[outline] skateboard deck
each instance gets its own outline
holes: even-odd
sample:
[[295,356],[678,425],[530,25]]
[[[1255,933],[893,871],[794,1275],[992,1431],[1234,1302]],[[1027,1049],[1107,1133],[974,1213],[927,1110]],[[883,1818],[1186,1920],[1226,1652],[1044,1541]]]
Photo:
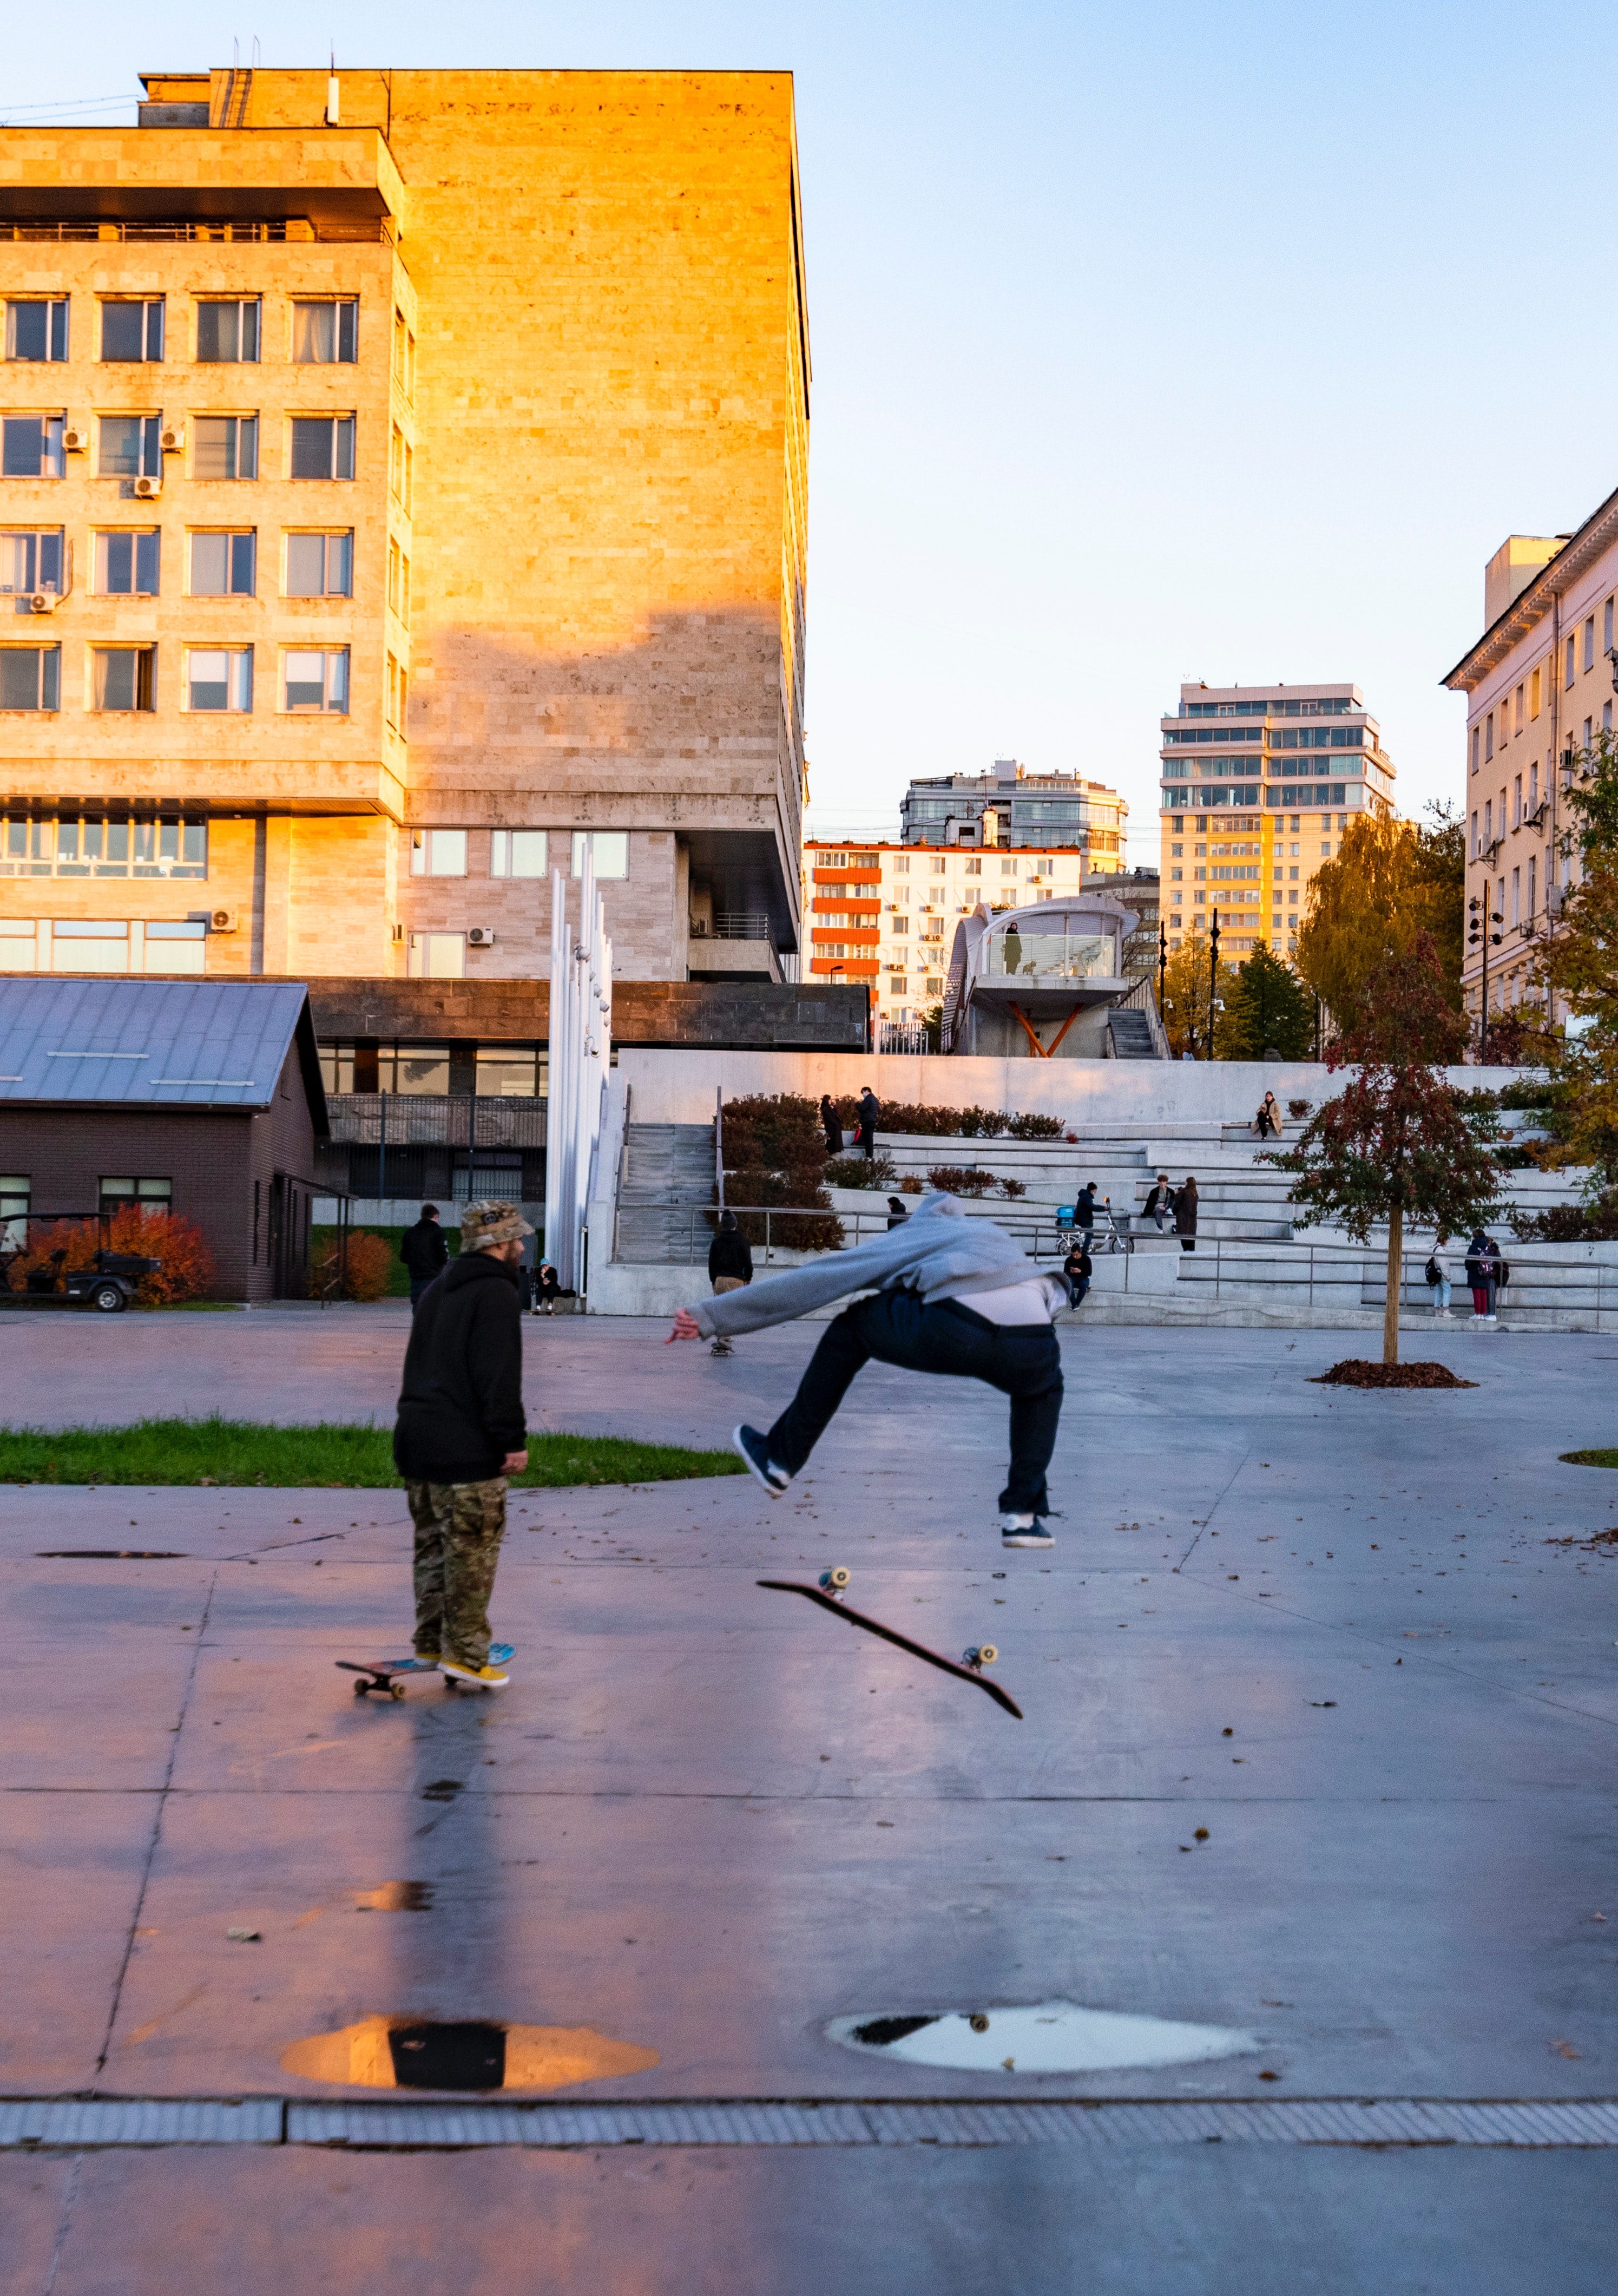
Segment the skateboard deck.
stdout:
[[394,1678],[423,1671],[412,1661],[394,1661],[366,1663],[339,1660],[334,1662],[339,1669],[351,1672],[361,1677],[354,1685],[355,1696],[363,1697],[374,1691],[401,1701],[404,1694],[403,1682]]
[[959,1662],[943,1656],[902,1633],[847,1605],[840,1597],[851,1577],[846,1569],[838,1568],[823,1573],[817,1583],[765,1579],[755,1583],[766,1589],[793,1592],[808,1598],[825,1610],[955,1677],[977,1685],[1014,1718],[1024,1719],[1022,1710],[1007,1692],[981,1671],[999,1656],[992,1643],[968,1649]]

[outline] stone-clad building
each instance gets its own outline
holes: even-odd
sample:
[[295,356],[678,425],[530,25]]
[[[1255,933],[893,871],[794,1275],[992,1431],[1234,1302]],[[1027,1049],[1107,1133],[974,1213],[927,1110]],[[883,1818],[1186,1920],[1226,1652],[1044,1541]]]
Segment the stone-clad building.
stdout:
[[14,603],[0,631],[0,970],[533,980],[547,971],[552,869],[576,879],[589,839],[620,972],[627,980],[778,980],[799,938],[808,350],[790,76],[781,72],[368,71],[150,75],[139,127],[0,130],[0,284],[8,306],[0,388],[0,583]]

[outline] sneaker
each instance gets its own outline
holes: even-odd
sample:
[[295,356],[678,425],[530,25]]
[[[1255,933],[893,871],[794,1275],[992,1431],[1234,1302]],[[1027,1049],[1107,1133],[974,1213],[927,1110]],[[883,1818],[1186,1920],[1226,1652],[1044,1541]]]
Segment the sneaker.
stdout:
[[[396,1672],[421,1672],[439,1670],[442,1656],[437,1650],[414,1652],[409,1660],[401,1662],[391,1669]],[[515,1656],[515,1646],[503,1643],[492,1643],[489,1651],[489,1663],[503,1667]]]
[[1009,1548],[1031,1548],[1048,1549],[1055,1546],[1054,1536],[1043,1521],[1036,1515],[1002,1513],[999,1519],[1003,1546]]
[[755,1429],[745,1424],[737,1425],[732,1433],[732,1446],[760,1485],[772,1496],[782,1496],[793,1478],[789,1472],[769,1459],[765,1437]]
[[480,1669],[474,1669],[445,1659],[441,1663],[441,1669],[447,1677],[481,1689],[494,1690],[508,1686],[510,1677],[496,1665],[489,1662]]
[[710,1348],[710,1356],[716,1357],[728,1357],[733,1356],[734,1350],[728,1341],[722,1340],[716,1340]]

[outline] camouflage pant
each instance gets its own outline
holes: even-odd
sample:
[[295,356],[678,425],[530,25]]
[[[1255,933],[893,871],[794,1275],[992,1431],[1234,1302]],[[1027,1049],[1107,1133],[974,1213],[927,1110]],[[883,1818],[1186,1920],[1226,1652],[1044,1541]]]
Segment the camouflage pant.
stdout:
[[505,1524],[507,1480],[498,1476],[488,1480],[449,1484],[411,1481],[405,1486],[414,1529],[415,1651],[434,1653],[478,1669],[486,1664],[490,1641],[488,1611]]

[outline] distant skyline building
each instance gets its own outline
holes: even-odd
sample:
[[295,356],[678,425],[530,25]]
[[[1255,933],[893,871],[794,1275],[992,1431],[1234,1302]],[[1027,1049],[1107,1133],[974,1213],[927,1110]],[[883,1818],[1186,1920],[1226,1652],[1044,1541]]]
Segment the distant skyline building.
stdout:
[[1114,871],[1123,868],[1128,816],[1128,802],[1107,785],[1075,774],[1036,774],[1014,759],[999,759],[989,773],[912,779],[900,807],[902,843],[911,846],[1040,849],[1077,848],[1092,871]]
[[1195,682],[1181,685],[1178,710],[1160,719],[1163,910],[1171,954],[1220,912],[1222,955],[1240,957],[1263,946],[1290,957],[1312,882],[1321,865],[1334,857],[1352,815],[1369,810],[1392,817],[1394,769],[1358,686],[1345,684],[1213,687]]

